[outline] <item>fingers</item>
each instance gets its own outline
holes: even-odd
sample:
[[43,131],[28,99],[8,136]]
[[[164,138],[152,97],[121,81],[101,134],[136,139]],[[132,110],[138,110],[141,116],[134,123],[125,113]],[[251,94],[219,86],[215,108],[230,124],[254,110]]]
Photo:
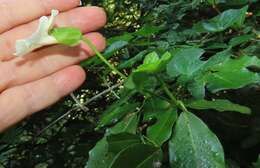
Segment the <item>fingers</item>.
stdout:
[[[56,25],[60,27],[63,26],[67,26],[76,27],[80,28],[83,33],[84,33],[96,30],[104,26],[106,22],[106,15],[103,9],[96,7],[84,7],[80,8],[77,8],[64,13],[62,13],[57,17],[56,21]],[[4,33],[4,34],[0,35],[0,60],[5,60],[10,59],[15,51],[15,43],[17,39],[22,39],[27,37],[31,35],[36,29],[38,25],[38,21],[35,21],[18,27]]]
[[48,15],[52,9],[57,9],[61,11],[64,11],[76,7],[80,4],[80,0],[1,0],[0,5],[0,15],[2,18],[0,22],[0,33],[1,33],[10,29],[14,27],[15,26],[26,23],[35,19],[43,15]]
[[[71,48],[72,47],[59,46],[55,46],[36,51],[29,55],[23,58],[19,58],[6,62],[0,63],[0,92],[8,88],[30,82],[42,78],[59,70],[66,67],[77,63],[85,59],[94,54],[92,50],[88,46],[81,44],[80,46]],[[105,40],[101,34],[97,33],[90,33],[85,36],[96,46],[99,51],[102,51],[105,47]]]
[[0,132],[15,123],[37,111],[41,110],[49,106],[59,100],[59,99],[73,91],[81,85],[85,79],[85,72],[81,67],[77,66],[72,66],[55,73],[52,75],[34,82],[23,85],[6,90],[0,95],[0,105],[1,109],[0,114]]

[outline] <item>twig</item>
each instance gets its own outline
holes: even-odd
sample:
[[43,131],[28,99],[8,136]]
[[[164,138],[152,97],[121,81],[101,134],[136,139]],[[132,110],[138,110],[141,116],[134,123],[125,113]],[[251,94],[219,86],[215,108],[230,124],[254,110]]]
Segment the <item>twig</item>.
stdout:
[[75,101],[76,105],[79,107],[85,112],[89,111],[89,109],[85,106],[83,105],[85,104],[83,104],[78,100],[73,92],[71,93],[70,94],[71,98]]
[[[111,87],[107,81],[106,80],[105,78],[104,80],[104,76],[103,78],[100,74],[99,76],[103,81],[108,88],[110,88]],[[117,99],[121,99],[120,98],[112,89],[111,91]]]
[[103,95],[108,93],[112,91],[122,85],[120,84],[122,83],[117,83],[119,84],[114,85],[109,88],[94,96],[85,102],[84,105],[86,105],[99,98],[103,96]]
[[[121,87],[121,83],[117,83],[119,84],[114,85],[98,94],[89,99],[81,105],[87,106],[85,105],[87,105],[93,101],[99,98],[115,89],[119,87],[120,85]],[[37,135],[38,136],[40,135],[48,129],[50,128],[61,120],[67,116],[72,112],[78,108],[76,107],[75,107],[71,109],[61,116],[51,123],[46,127],[41,130]]]
[[221,13],[215,0],[213,2],[213,7],[212,5],[213,9],[215,9],[215,10],[219,15]]

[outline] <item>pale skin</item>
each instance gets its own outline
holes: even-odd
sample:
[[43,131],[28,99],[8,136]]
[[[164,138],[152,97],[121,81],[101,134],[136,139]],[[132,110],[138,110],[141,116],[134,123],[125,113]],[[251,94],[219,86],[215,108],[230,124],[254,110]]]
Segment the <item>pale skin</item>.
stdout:
[[86,77],[85,72],[81,67],[76,65],[81,61],[86,59],[94,54],[92,50],[87,46],[83,44],[74,48],[58,45],[45,47],[29,54],[22,58],[18,58],[13,55],[15,51],[15,41],[30,36],[36,29],[38,25],[38,18],[44,15],[49,15],[52,9],[58,9],[61,13],[56,17],[55,26],[67,26],[80,28],[87,38],[101,51],[105,48],[105,40],[103,36],[95,31],[104,26],[106,22],[106,15],[103,9],[96,7],[78,7],[80,0],[0,0],[0,15],[2,19],[0,19],[0,109],[0,132],[6,129],[30,115],[51,105],[70,93],[79,87],[84,82]]

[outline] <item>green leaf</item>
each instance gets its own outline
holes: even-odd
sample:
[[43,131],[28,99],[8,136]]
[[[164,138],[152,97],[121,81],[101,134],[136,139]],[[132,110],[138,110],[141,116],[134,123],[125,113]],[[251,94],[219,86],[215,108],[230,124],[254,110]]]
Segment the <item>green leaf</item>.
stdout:
[[125,34],[118,36],[112,37],[107,40],[107,44],[110,45],[111,45],[116,42],[119,41],[124,41],[128,42],[134,38],[134,36],[129,33],[125,33]]
[[82,35],[81,31],[77,28],[65,27],[60,27],[58,28],[54,28],[51,33],[52,37],[53,35],[59,43],[62,44],[70,46],[75,46],[79,44],[82,39]]
[[125,84],[125,87],[132,90],[132,89],[136,90],[140,92],[151,91],[153,91],[157,84],[157,82],[156,78],[152,75],[145,72],[133,72],[128,78]]
[[128,45],[128,42],[126,41],[117,41],[113,43],[104,51],[104,55],[109,56],[113,54],[117,51],[123,48]]
[[47,163],[39,163],[35,165],[34,168],[48,168],[49,164]]
[[97,129],[101,128],[107,125],[110,125],[116,123],[116,122],[127,114],[135,111],[139,104],[140,103],[127,103],[123,101],[119,102],[116,102],[105,111],[100,120],[98,124]]
[[188,84],[188,86],[187,86],[189,91],[193,97],[197,99],[201,99],[205,97],[205,87],[206,83],[204,79],[202,78],[198,78],[200,79],[195,79]]
[[211,132],[207,126],[197,117],[193,114],[189,112],[183,112],[180,116],[175,127],[174,134],[171,139],[169,143],[170,161],[171,167],[186,168],[224,168],[225,166],[224,157],[224,153],[221,145],[218,139],[215,134]]
[[257,57],[243,56],[236,59],[231,59],[230,48],[216,54],[210,58],[206,61],[201,61],[200,58],[204,51],[200,49],[196,48],[188,48],[184,49],[179,49],[174,52],[173,57],[167,66],[167,74],[171,77],[175,77],[179,76],[178,80],[178,84],[186,86],[191,93],[194,98],[201,99],[205,96],[205,84],[209,90],[214,93],[221,90],[230,89],[236,89],[244,87],[250,84],[260,83],[260,78],[259,74],[249,71],[247,68],[253,66],[260,67],[260,61]]
[[260,59],[258,57],[254,56],[247,56],[245,55],[235,59],[227,59],[225,62],[217,64],[216,65],[211,67],[210,69],[213,71],[223,71],[228,72],[237,71],[242,69],[246,69],[247,67],[254,66],[260,67]]
[[260,16],[260,11],[257,11],[256,16],[260,17],[258,16]]
[[156,116],[157,118],[157,122],[153,125],[147,128],[147,137],[158,145],[160,146],[166,141],[169,139],[172,133],[172,129],[174,124],[177,119],[177,110],[172,108],[165,111],[158,111]]
[[248,6],[246,6],[240,9],[230,9],[213,18],[206,22],[201,22],[195,25],[195,29],[200,32],[220,32],[225,30],[228,28],[233,27],[238,28],[242,26],[245,20],[247,9],[248,11]]
[[153,53],[148,54],[145,58],[143,63],[144,65],[149,64],[155,63],[159,61],[160,59],[157,53],[155,52],[151,52]]
[[176,77],[180,75],[185,75],[189,77],[191,76],[203,66],[204,62],[200,60],[200,58],[204,52],[204,50],[198,48],[192,47],[188,48],[180,49],[173,53],[173,57],[170,61],[167,66],[167,74],[172,77]]
[[224,43],[209,43],[211,44],[207,44],[209,45],[205,48],[209,50],[214,49],[224,49],[228,48],[228,45]]
[[259,83],[260,81],[259,75],[255,73],[251,72],[250,72],[247,70],[241,70],[239,71],[222,71],[214,73],[211,74],[206,77],[207,83],[208,81],[207,87],[211,92],[215,93],[222,90],[233,89],[238,89],[246,86],[250,84],[252,84]]
[[[113,42],[111,45],[110,44],[104,52],[103,54],[106,59],[108,59],[114,55],[117,51],[119,51],[124,48],[129,44],[127,41],[117,41]],[[85,61],[81,62],[81,66],[84,67],[89,67],[94,65],[95,66],[102,64],[104,63],[97,57],[93,57]]]
[[132,113],[132,114],[127,115],[123,120],[118,123],[113,127],[106,130],[106,135],[117,134],[122,132],[135,134],[137,129],[138,124],[138,120],[139,120],[137,115],[136,113]]
[[[253,44],[248,46],[248,47],[242,50],[242,52],[246,54],[247,55],[259,55],[260,49],[260,42],[256,43],[254,46]],[[260,38],[260,35],[259,36]]]
[[127,116],[122,120],[122,121],[118,123],[113,127],[106,130],[106,132],[105,137],[102,138],[89,153],[89,158],[87,163],[86,168],[107,168],[110,163],[115,156],[115,154],[109,152],[109,147],[106,136],[113,135],[111,134],[130,133],[135,134],[137,127],[138,122],[137,115],[135,114],[131,114]]
[[171,57],[171,54],[168,52],[167,52],[161,56],[163,57],[159,58],[159,57],[156,52],[152,52],[145,57],[144,62],[143,64],[139,66],[135,72],[140,72],[155,73],[160,71],[164,69],[165,69],[166,65],[169,61]]
[[241,88],[250,84],[258,83],[260,82],[260,78],[258,74],[253,72],[250,72],[247,68],[247,67],[252,66],[260,66],[260,60],[256,57],[255,57],[244,56],[237,59],[229,59],[224,62],[225,63],[220,63],[210,68],[213,73],[210,73],[205,76],[207,82],[207,86],[210,91],[215,92],[222,90],[229,89],[236,89]]
[[230,53],[230,49],[227,49],[223,51],[217,53],[211,57],[206,61],[204,61],[203,65],[200,69],[196,71],[193,76],[187,79],[186,80],[187,76],[180,76],[179,80],[178,78],[178,83],[183,85],[187,85],[187,88],[193,97],[194,98],[199,99],[203,99],[205,96],[205,90],[206,84],[207,82],[205,78],[205,73],[206,75],[211,67],[212,69],[212,66],[217,66],[215,65],[221,64],[227,60],[232,56]]
[[155,166],[153,165],[157,162],[159,162],[160,163],[162,155],[160,149],[150,145],[140,144],[136,144],[131,146],[130,146],[124,150],[123,150],[119,153],[117,155],[114,159],[109,168],[123,168],[121,167],[128,168],[150,168]]
[[142,60],[145,55],[146,55],[148,51],[146,50],[143,51],[139,53],[133,57],[125,61],[120,64],[119,64],[118,68],[120,69],[133,67],[136,62],[137,64],[137,62]]
[[136,135],[125,133],[120,133],[122,134],[111,135],[107,136],[108,148],[108,152],[110,152],[116,154],[122,150],[128,147],[129,146],[136,144],[140,144],[141,142],[140,137]]
[[259,154],[258,158],[257,162],[256,162],[253,164],[255,168],[259,168],[260,166],[260,156]]
[[227,111],[238,112],[244,114],[251,114],[251,112],[250,108],[237,104],[233,103],[228,100],[218,99],[212,101],[204,100],[197,100],[191,101],[187,103],[186,104],[187,107],[194,109],[200,110],[209,109],[213,109],[222,112]]
[[207,70],[213,66],[215,66],[223,63],[227,61],[232,55],[230,49],[225,49],[227,50],[224,50],[220,52],[216,53],[216,54],[209,58],[203,67],[204,70]]
[[208,3],[212,5],[216,5],[216,4],[220,3],[221,0],[207,0]]
[[186,39],[187,37],[183,34],[182,33],[184,32],[177,32],[173,30],[171,30],[161,35],[161,37],[167,40],[167,42],[168,42],[172,44],[176,44],[178,42],[183,42],[188,39]]
[[151,36],[155,34],[156,34],[161,31],[161,28],[160,27],[152,26],[150,26],[146,25],[139,30],[134,33],[133,34],[133,35],[147,37]]
[[144,121],[147,121],[155,117],[160,115],[162,111],[167,111],[171,108],[171,104],[169,102],[155,96],[154,96],[152,97],[151,97],[147,99],[146,99],[145,103],[143,107],[144,119]]
[[221,0],[221,3],[232,6],[236,6],[245,5],[245,4],[257,2],[259,0]]
[[91,151],[89,151],[89,158],[87,163],[85,167],[86,168],[107,168],[114,156],[113,154],[109,153],[108,152],[108,144],[105,137],[99,141]]
[[249,41],[252,39],[253,35],[243,35],[241,36],[235,37],[230,40],[229,43],[230,46],[234,47]]

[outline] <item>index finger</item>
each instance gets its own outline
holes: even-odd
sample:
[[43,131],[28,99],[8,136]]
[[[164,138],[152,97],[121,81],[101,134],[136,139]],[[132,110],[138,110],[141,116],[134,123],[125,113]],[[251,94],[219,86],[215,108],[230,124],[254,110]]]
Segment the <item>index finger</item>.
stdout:
[[81,85],[85,79],[85,72],[81,67],[77,66],[70,66],[42,79],[29,83],[19,86],[11,88],[6,90],[0,94],[0,132],[2,131],[11,125],[32,114],[47,107],[73,91]]
[[52,9],[56,9],[60,11],[65,11],[76,7],[80,5],[80,0],[1,0],[0,3],[0,15],[3,19],[0,19],[0,33],[2,33],[18,25],[26,23],[38,18],[41,16],[50,14],[50,13]]

